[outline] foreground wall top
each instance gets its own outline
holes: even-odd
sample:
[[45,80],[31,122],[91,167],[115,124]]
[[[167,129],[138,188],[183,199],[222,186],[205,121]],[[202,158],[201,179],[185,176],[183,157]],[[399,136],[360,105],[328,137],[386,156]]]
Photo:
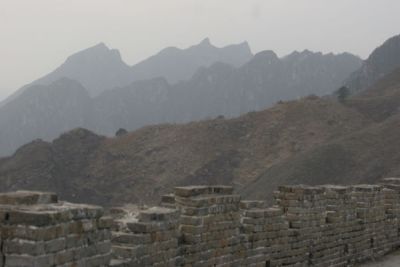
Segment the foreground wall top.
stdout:
[[228,186],[199,186],[177,187],[174,193],[163,197],[161,207],[150,207],[131,205],[111,209],[106,217],[102,208],[96,206],[75,204],[59,201],[54,193],[21,191],[0,194],[0,266],[196,266],[351,266],[383,255],[398,248],[400,244],[400,178],[386,178],[378,185],[336,186],[332,185],[318,186],[280,186],[274,194],[275,204],[269,207],[262,201],[245,201]]

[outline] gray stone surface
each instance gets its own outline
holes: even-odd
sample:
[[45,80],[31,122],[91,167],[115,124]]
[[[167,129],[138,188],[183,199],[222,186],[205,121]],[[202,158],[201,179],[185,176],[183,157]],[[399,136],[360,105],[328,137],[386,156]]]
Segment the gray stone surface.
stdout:
[[382,185],[329,186],[281,186],[275,193],[276,205],[268,207],[261,201],[242,201],[240,196],[233,193],[232,187],[222,186],[202,186],[180,187],[175,190],[174,201],[169,201],[170,208],[129,205],[109,210],[109,216],[104,216],[102,207],[58,202],[55,194],[35,192],[15,192],[0,195],[0,243],[0,267],[25,266],[176,266],[364,266],[374,267],[383,266],[400,266],[400,252],[395,252],[400,246],[400,199],[399,178],[383,179]]
[[160,266],[351,266],[382,257],[399,246],[400,190],[393,189],[400,180],[394,178],[384,180],[385,185],[327,186],[281,186],[275,194],[276,204],[267,208],[264,203],[259,201],[241,201],[240,196],[233,194],[233,188],[224,186],[192,186],[176,188],[173,202],[170,194],[167,199],[168,206],[177,209],[155,208],[146,209],[125,218],[125,226],[113,232],[113,256],[115,260],[115,266],[139,266],[143,265]]
[[58,202],[56,194],[37,192],[20,191],[16,192],[0,194],[0,267],[14,267],[79,266],[108,266],[111,258],[111,237],[110,232],[111,220],[103,217],[103,209],[96,206]]

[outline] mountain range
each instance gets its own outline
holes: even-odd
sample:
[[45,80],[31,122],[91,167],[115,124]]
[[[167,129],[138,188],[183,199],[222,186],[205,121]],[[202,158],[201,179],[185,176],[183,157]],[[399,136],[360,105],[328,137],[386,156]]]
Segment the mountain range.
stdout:
[[199,44],[186,49],[168,48],[144,61],[130,67],[123,62],[118,51],[108,49],[103,43],[85,50],[69,57],[64,64],[48,75],[22,88],[0,105],[0,156],[11,155],[19,146],[38,138],[49,141],[66,131],[78,127],[82,127],[103,135],[112,136],[120,127],[131,131],[147,125],[163,123],[180,123],[222,116],[230,118],[269,107],[279,101],[299,98],[310,94],[321,95],[329,94],[336,90],[349,75],[360,67],[362,62],[359,58],[347,53],[338,55],[317,53],[307,51],[295,52],[280,59],[273,51],[263,51],[253,56],[247,43],[217,48],[207,38]]
[[68,201],[114,205],[131,202],[156,203],[162,194],[170,192],[174,186],[193,184],[231,184],[247,198],[271,200],[272,192],[277,185],[304,183],[310,184],[333,183],[337,184],[372,183],[383,177],[399,175],[400,145],[398,137],[400,133],[400,69],[381,80],[360,95],[351,96],[344,103],[332,98],[311,96],[297,100],[282,102],[266,110],[249,113],[233,119],[219,118],[184,124],[168,124],[148,126],[136,131],[112,138],[98,135],[81,127],[65,133],[51,142],[36,140],[19,148],[13,156],[0,159],[0,186],[3,190],[30,189],[55,191]]
[[[371,58],[382,64],[388,73],[369,86],[355,90],[353,94],[343,99],[326,95],[317,82],[321,76],[328,80],[336,75],[323,76],[327,69],[321,69],[321,60],[326,66],[354,58],[349,55],[324,55],[307,51],[295,53],[280,59],[271,50],[258,53],[248,62],[239,67],[217,62],[208,67],[202,67],[189,80],[171,84],[164,78],[155,78],[108,90],[93,98],[77,80],[62,78],[48,85],[34,85],[3,107],[0,113],[0,125],[20,125],[9,132],[0,129],[0,139],[13,138],[12,133],[24,133],[34,129],[38,131],[29,137],[42,133],[43,129],[56,137],[53,141],[36,139],[21,147],[11,156],[0,158],[0,187],[2,191],[25,189],[56,191],[64,200],[110,205],[132,202],[156,203],[162,194],[170,192],[174,186],[193,184],[231,184],[247,198],[271,200],[273,190],[280,184],[331,184],[373,183],[381,178],[399,175],[400,147],[400,65],[391,72],[384,62],[388,53],[397,53],[390,44],[384,53],[387,42],[375,51],[364,63],[358,61],[360,67],[331,90],[340,86],[357,76]],[[148,123],[173,122],[143,127],[131,132],[120,131],[117,137],[108,137],[89,130],[98,127],[115,130],[120,125],[127,128],[137,121],[144,125]],[[272,100],[273,93],[280,93],[280,97]],[[16,119],[2,114],[17,114]],[[241,113],[246,113],[234,118],[216,115],[235,116]],[[318,91],[309,93],[305,87]],[[74,125],[81,127],[68,131]],[[65,133],[57,136],[59,129]],[[312,93],[324,96],[313,95],[301,97]],[[263,110],[262,105],[271,106]],[[213,118],[200,120],[209,116]],[[186,123],[175,123],[196,120]]]
[[197,44],[186,49],[181,49],[174,47],[165,48],[155,55],[132,66],[127,65],[122,59],[119,51],[115,49],[110,49],[103,42],[72,55],[60,66],[50,73],[21,88],[15,93],[5,100],[3,104],[9,102],[28,88],[33,85],[49,85],[62,78],[68,78],[79,82],[88,92],[91,97],[96,96],[107,90],[123,86],[128,85],[135,81],[163,77],[170,83],[175,83],[181,80],[187,80],[201,67],[207,67],[216,62],[223,62],[235,66],[239,66],[251,59],[253,55],[247,42],[236,45],[231,45],[220,48],[213,46],[208,38]]

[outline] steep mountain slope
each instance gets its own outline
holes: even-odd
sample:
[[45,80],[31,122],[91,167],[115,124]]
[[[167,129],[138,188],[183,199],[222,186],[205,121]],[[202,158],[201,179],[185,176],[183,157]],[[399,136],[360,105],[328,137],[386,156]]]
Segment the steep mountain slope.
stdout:
[[355,92],[366,89],[375,83],[375,82],[394,71],[395,69],[400,68],[400,34],[389,39],[380,46],[373,51],[366,61],[365,60],[361,68],[355,72],[346,80],[345,85]]
[[294,89],[301,90],[299,95],[305,95],[311,92],[318,95],[324,95],[330,93],[337,88],[331,89],[335,86],[337,86],[351,73],[356,69],[360,67],[361,62],[359,58],[347,53],[338,54],[336,55],[331,53],[324,55],[320,53],[314,53],[307,50],[301,52],[295,52],[287,56],[283,59],[287,68],[291,69],[290,71],[286,71],[287,76],[284,78],[290,82],[290,87]]
[[18,147],[25,143],[37,138],[42,138],[46,140],[50,140],[56,137],[62,132],[78,127],[82,127],[86,126],[87,120],[90,115],[91,104],[91,100],[86,90],[78,83],[67,78],[63,78],[53,83],[49,86],[39,85],[34,85],[24,92],[17,98],[6,105],[0,108],[0,146],[1,150],[0,155],[10,154]]
[[362,113],[369,118],[374,120],[378,122],[382,121],[391,116],[400,112],[399,106],[400,100],[400,68],[385,76],[375,84],[369,88],[353,96],[346,101],[346,105],[350,106],[357,109]]
[[103,42],[93,47],[84,50],[72,55],[59,67],[48,75],[33,82],[35,84],[48,85],[59,79],[64,77],[78,81],[82,86],[86,88],[91,96],[95,96],[108,89],[129,84],[132,80],[132,74],[128,65],[124,62],[123,62],[119,51],[115,49],[109,49]]
[[[214,183],[232,184],[239,188],[253,181],[271,167],[291,157],[308,151],[338,137],[347,135],[371,124],[358,113],[334,101],[311,97],[303,100],[283,103],[265,111],[253,112],[235,119],[219,119],[197,122],[181,125],[168,125],[150,126],[117,138],[103,138],[81,128],[64,134],[51,143],[36,141],[22,147],[11,157],[0,159],[0,190],[30,189],[51,190],[58,192],[64,199],[109,205],[127,202],[156,202],[161,194],[168,192],[176,185]],[[258,188],[266,192],[265,188]]]
[[47,86],[60,79],[65,78],[71,79],[77,81],[86,88],[91,96],[97,95],[105,90],[120,86],[126,85],[132,82],[131,68],[122,61],[119,51],[114,49],[110,49],[103,43],[99,44],[69,56],[65,62],[55,70],[41,78],[19,89],[16,92],[0,103],[0,108],[18,97],[24,92],[28,90],[35,85],[42,85]]

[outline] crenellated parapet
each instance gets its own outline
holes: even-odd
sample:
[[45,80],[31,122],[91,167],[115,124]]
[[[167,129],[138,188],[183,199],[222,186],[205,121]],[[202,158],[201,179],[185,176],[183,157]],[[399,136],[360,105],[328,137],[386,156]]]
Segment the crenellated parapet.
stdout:
[[175,193],[163,197],[162,206],[168,207],[171,212],[175,211],[179,212],[179,219],[170,222],[177,225],[178,255],[179,261],[175,262],[176,266],[351,266],[361,262],[377,258],[398,248],[399,244],[400,179],[385,179],[381,185],[334,186],[336,185],[314,186],[297,185],[293,186],[280,186],[274,194],[275,204],[269,207],[263,201],[245,201],[228,186],[193,186],[176,188]]
[[109,210],[108,217],[103,217],[103,208],[87,205],[74,204],[58,201],[56,194],[24,191],[0,194],[0,266],[179,266],[353,266],[359,263],[378,258],[400,247],[400,178],[387,178],[377,185],[338,186],[334,185],[316,186],[295,185],[291,186],[280,186],[274,193],[275,203],[269,207],[262,201],[243,200],[228,186],[199,186],[177,187],[173,193],[164,197],[161,207],[150,207],[130,205]]

